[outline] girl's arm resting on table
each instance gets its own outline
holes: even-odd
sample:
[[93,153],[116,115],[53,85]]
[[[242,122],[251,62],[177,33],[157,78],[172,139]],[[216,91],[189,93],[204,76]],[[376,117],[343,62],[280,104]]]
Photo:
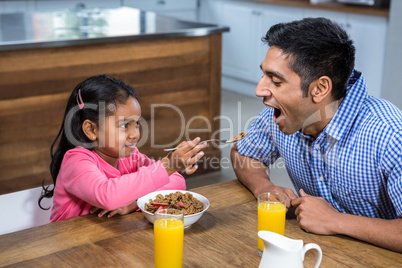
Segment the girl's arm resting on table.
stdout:
[[67,192],[88,203],[96,207],[111,211],[128,205],[132,203],[140,197],[149,193],[171,182],[164,166],[158,161],[147,167],[140,168],[135,172],[118,177],[108,178],[90,158],[85,159],[80,155],[78,161],[71,159],[71,163],[66,163],[66,170],[63,172],[66,179],[65,187]]
[[274,185],[270,180],[268,167],[261,162],[255,159],[241,155],[238,151],[236,145],[233,145],[231,152],[231,157],[233,168],[237,177],[241,183],[253,193],[256,198],[262,193],[267,192],[273,192],[283,194],[287,199],[287,206],[289,209],[291,200],[297,198],[294,192],[290,189]]
[[104,209],[103,209],[96,207],[92,207],[90,210],[90,214],[93,214],[99,211],[98,216],[99,217],[101,217],[108,213],[107,217],[110,218],[117,214],[120,215],[125,215],[133,212],[137,210],[138,210],[137,201],[134,201],[134,202],[128,205],[111,211]]
[[316,197],[305,194],[303,190],[300,189],[301,197],[292,201],[292,205],[296,208],[295,213],[297,217],[300,227],[306,231],[318,234],[330,235],[337,234],[347,235],[357,239],[399,252],[402,252],[402,218],[390,220],[366,217],[343,213],[337,211],[324,199],[320,197]]
[[[131,213],[137,210],[138,209],[137,202],[138,201],[134,201],[134,202],[128,205],[111,211],[106,209],[102,209],[97,207],[92,207],[90,211],[91,214],[93,214],[99,210],[98,217],[101,217],[107,214],[107,217],[110,218],[117,214],[119,215],[123,215]],[[180,174],[176,172],[169,176],[170,182],[161,187],[155,190],[186,190],[186,188],[185,179]]]

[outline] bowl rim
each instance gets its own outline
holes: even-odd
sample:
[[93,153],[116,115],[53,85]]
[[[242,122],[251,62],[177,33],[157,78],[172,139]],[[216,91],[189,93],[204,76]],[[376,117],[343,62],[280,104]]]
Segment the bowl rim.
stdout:
[[[156,194],[156,195],[161,192],[170,192],[168,193],[176,192],[178,191],[184,193],[188,193],[186,192],[193,194],[193,197],[195,193],[196,194],[206,199],[206,204],[203,202],[204,205],[206,205],[203,210],[197,213],[189,215],[185,215],[184,218],[188,218],[197,216],[200,214],[202,214],[209,208],[210,204],[209,200],[204,196],[198,193],[186,190],[160,190],[158,191],[154,191],[147,194],[136,200],[145,199],[145,197],[152,194]],[[149,212],[145,210],[145,206],[144,209],[139,206],[138,206],[141,211],[151,216],[154,216],[154,213]],[[144,201],[144,207],[145,205],[146,201],[145,203]],[[200,201],[202,202],[201,199]]]

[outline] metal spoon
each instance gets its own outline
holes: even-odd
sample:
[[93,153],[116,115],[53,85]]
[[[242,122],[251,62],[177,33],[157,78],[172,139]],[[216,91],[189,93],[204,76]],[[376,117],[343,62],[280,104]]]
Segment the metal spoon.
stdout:
[[[218,139],[213,139],[202,141],[198,144],[203,143],[210,142],[214,141],[222,143],[233,143],[237,142],[242,139],[246,137],[248,135],[241,137],[237,139],[222,140]],[[174,151],[180,148],[181,147],[178,147],[174,148],[164,149],[164,151]]]

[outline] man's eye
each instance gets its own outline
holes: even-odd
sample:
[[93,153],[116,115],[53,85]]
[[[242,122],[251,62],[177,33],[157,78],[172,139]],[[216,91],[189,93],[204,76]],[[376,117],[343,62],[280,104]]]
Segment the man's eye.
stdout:
[[273,81],[275,80],[271,79],[272,83],[276,86],[280,86],[281,84],[281,82]]
[[128,128],[128,123],[124,123],[126,124],[123,124],[119,127],[126,129]]

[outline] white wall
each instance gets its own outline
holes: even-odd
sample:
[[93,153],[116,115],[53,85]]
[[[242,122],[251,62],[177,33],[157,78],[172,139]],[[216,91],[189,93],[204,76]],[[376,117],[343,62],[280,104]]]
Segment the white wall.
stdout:
[[388,32],[387,46],[385,58],[385,64],[383,80],[383,87],[382,97],[390,101],[394,104],[400,109],[402,109],[402,83],[401,79],[402,73],[402,7],[402,0],[392,0],[391,2],[389,23]]
[[[38,205],[38,199],[41,193],[42,187],[35,188],[12,193],[0,195],[0,211],[1,215],[0,228],[0,235],[25,229],[45,224],[49,222],[51,209],[45,210],[40,209]],[[42,203],[42,206],[46,208],[52,206],[52,199],[45,198]]]

